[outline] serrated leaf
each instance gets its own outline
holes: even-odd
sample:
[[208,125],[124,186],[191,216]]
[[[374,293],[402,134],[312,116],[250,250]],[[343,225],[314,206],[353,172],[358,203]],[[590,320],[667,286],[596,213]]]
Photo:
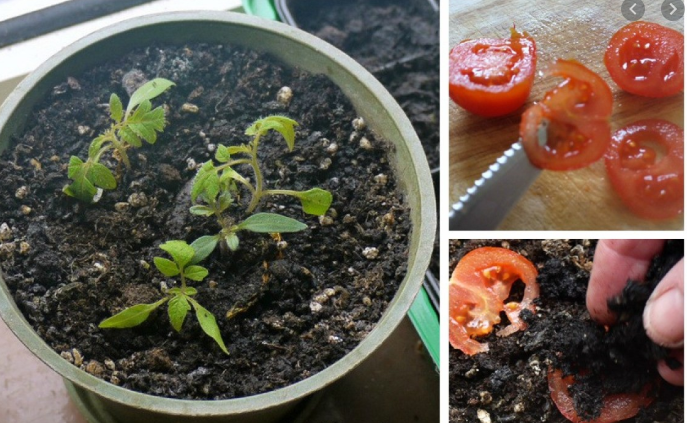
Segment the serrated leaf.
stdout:
[[[219,205],[219,212],[221,213],[228,209],[231,204],[232,204],[233,200],[231,193],[232,192],[226,191],[222,191],[219,196],[218,199]],[[228,188],[231,189],[231,187]]]
[[161,132],[164,128],[165,122],[164,110],[159,107],[150,111],[151,105],[150,101],[144,100],[133,114],[127,119],[126,124],[128,128],[141,138],[151,144],[155,143],[157,139],[157,132]]
[[284,116],[273,115],[275,116],[270,116],[260,119],[255,122],[247,129],[245,133],[252,136],[259,134],[265,134],[270,130],[274,130],[280,133],[285,140],[287,144],[289,151],[293,150],[295,142],[295,128],[298,124],[296,121]]
[[185,268],[184,272],[184,276],[189,279],[198,282],[202,281],[208,274],[208,270],[201,266],[196,265],[192,265]]
[[228,148],[222,144],[218,144],[217,150],[215,154],[215,159],[219,162],[224,163],[228,162],[231,158],[231,155]]
[[191,307],[187,299],[182,295],[177,295],[169,300],[168,309],[168,313],[172,327],[178,332],[180,332],[187,314]]
[[160,248],[169,253],[172,257],[180,269],[183,269],[192,259],[195,253],[194,249],[184,241],[176,240],[172,240],[160,245]]
[[92,160],[97,154],[100,150],[104,143],[108,141],[104,136],[101,135],[93,139],[89,147],[88,155]]
[[105,189],[114,189],[118,186],[115,178],[111,171],[105,166],[99,163],[92,163],[89,168],[86,177],[97,187]]
[[325,214],[329,208],[332,202],[332,194],[328,191],[318,188],[314,188],[307,191],[299,193],[298,197],[302,205],[303,211],[308,214],[320,216]]
[[120,98],[114,93],[111,93],[109,104],[110,108],[110,113],[111,117],[114,121],[118,123],[122,120],[123,114],[123,105]]
[[214,214],[214,212],[210,207],[202,205],[193,205],[189,210],[191,214],[202,216],[210,216]]
[[251,215],[237,226],[237,230],[247,230],[260,233],[286,233],[297,232],[306,229],[307,225],[292,218],[277,214],[271,213],[256,213],[258,214]]
[[225,345],[215,318],[213,314],[200,305],[197,301],[190,299],[191,303],[196,311],[196,316],[199,323],[204,332],[213,339],[214,339],[224,353],[228,355],[229,353]]
[[205,191],[205,185],[208,179],[214,173],[216,176],[217,171],[212,161],[206,161],[198,171],[195,177],[191,190],[191,200],[195,203],[198,196]]
[[226,167],[223,171],[219,181],[220,184],[225,184],[229,180],[235,180],[244,184],[249,184],[247,180],[241,175],[230,167]]
[[239,146],[228,146],[227,149],[229,154],[234,155],[232,154],[245,153],[250,153],[252,149],[248,146],[244,144],[243,144]]
[[132,306],[113,316],[103,321],[99,325],[100,328],[128,328],[137,326],[144,322],[149,317],[150,313],[166,302],[169,298],[164,298],[153,304],[140,304]]
[[68,177],[73,179],[80,175],[85,174],[85,170],[83,168],[84,163],[79,157],[75,156],[71,156],[68,166]]
[[138,135],[134,131],[127,127],[124,127],[118,131],[118,135],[122,140],[131,145],[138,148],[142,147],[142,142]]
[[126,112],[127,115],[137,106],[146,100],[151,100],[161,94],[175,84],[173,82],[163,78],[156,78],[150,81],[149,81],[137,89],[132,95],[129,101]]
[[235,251],[238,249],[239,245],[239,239],[237,235],[237,234],[232,232],[225,237],[225,243],[226,241],[228,247],[231,251]]
[[215,249],[219,239],[219,235],[211,236],[203,236],[195,240],[191,245],[195,252],[190,264],[196,264],[200,262],[209,256]]
[[168,259],[160,257],[154,257],[154,263],[157,269],[167,277],[172,277],[176,276],[180,274],[180,270],[176,263]]

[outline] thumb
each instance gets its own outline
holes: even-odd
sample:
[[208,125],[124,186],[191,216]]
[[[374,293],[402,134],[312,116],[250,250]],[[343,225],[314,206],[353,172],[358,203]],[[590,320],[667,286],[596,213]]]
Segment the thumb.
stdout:
[[659,345],[670,348],[678,348],[684,346],[684,260],[680,260],[664,277],[653,292],[646,305],[643,316],[644,326],[649,337]]

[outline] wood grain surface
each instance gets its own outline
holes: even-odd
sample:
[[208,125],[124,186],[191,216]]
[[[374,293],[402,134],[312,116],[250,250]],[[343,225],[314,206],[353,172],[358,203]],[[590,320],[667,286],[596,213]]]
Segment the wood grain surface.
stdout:
[[[508,116],[496,118],[483,118],[470,114],[451,102],[449,109],[450,140],[449,155],[449,198],[451,203],[456,202],[482,173],[518,138],[518,127],[522,112],[560,82],[560,78],[544,78],[541,73],[543,66],[557,58],[576,59],[605,79],[614,93],[614,111],[611,119],[612,131],[642,118],[663,118],[683,127],[684,106],[683,95],[660,99],[645,98],[622,92],[611,79],[603,63],[603,56],[609,40],[618,29],[629,23],[620,12],[621,1],[591,1],[477,0],[451,0],[449,22],[449,49],[463,40],[483,37],[506,38],[513,24],[532,35],[537,43],[538,64],[533,91],[524,107]],[[602,160],[582,170],[563,172],[544,171],[499,227],[500,230],[678,230],[683,228],[683,215],[669,221],[656,222],[638,218],[626,208],[610,186]],[[667,21],[660,12],[660,0],[644,0],[646,12],[642,20],[654,22],[683,32],[684,18],[674,22]]]

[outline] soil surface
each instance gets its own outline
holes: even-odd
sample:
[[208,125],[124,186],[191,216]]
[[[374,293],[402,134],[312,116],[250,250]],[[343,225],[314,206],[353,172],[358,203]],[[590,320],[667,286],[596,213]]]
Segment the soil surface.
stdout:
[[439,15],[426,0],[357,0],[342,2],[322,2],[318,0],[293,0],[287,2],[294,18],[299,26],[341,49],[359,62],[387,88],[408,115],[424,147],[430,167],[434,169],[439,166]]
[[[32,113],[25,130],[0,157],[0,226],[0,266],[18,305],[39,335],[67,360],[104,380],[136,391],[173,398],[220,399],[246,396],[279,388],[315,374],[350,352],[374,327],[406,274],[410,221],[406,205],[387,160],[391,145],[366,129],[354,130],[355,111],[339,89],[324,76],[310,75],[265,56],[230,45],[193,44],[178,46],[157,45],[143,48],[60,83]],[[234,145],[249,142],[244,129],[256,119],[272,114],[283,114],[298,121],[295,150],[290,154],[283,139],[274,134],[262,138],[260,156],[266,184],[271,188],[302,190],[317,186],[332,191],[334,200],[326,218],[304,215],[297,199],[277,195],[263,200],[257,211],[276,212],[303,221],[309,227],[301,233],[282,235],[287,247],[280,251],[271,236],[240,232],[240,250],[224,256],[217,250],[201,264],[209,269],[209,277],[194,286],[199,290],[196,299],[216,316],[230,356],[224,355],[212,339],[204,335],[191,312],[180,334],[171,329],[165,306],[157,310],[137,329],[98,329],[98,323],[128,306],[161,298],[161,286],[179,282],[162,276],[152,264],[154,256],[167,257],[157,246],[170,239],[183,239],[189,243],[198,237],[219,232],[215,220],[190,215],[188,188],[198,165],[212,158],[217,144]],[[63,194],[70,155],[85,157],[90,141],[109,126],[108,98],[113,91],[126,103],[130,93],[147,79],[166,77],[178,85],[152,102],[165,105],[168,124],[155,145],[129,151],[133,167],[124,170],[108,153],[103,163],[119,172],[118,189],[105,192],[98,203],[87,206]],[[287,103],[277,101],[277,92],[286,85],[293,90],[293,98]],[[245,207],[236,206],[230,216],[239,220]],[[229,310],[248,308],[231,319],[224,318]],[[248,168],[236,167],[244,176],[252,177]]]
[[[661,278],[684,254],[684,241],[669,241],[661,255],[654,259],[644,285],[629,283],[622,296],[612,301],[615,308],[623,314],[624,323],[611,327],[607,332],[591,320],[585,304],[585,297],[596,241],[586,240],[511,240],[505,241],[483,240],[462,241],[454,240],[449,243],[449,275],[466,252],[482,246],[501,246],[517,252],[531,260],[539,271],[540,296],[536,314],[526,311],[520,314],[529,325],[526,330],[501,338],[495,335],[497,328],[480,342],[489,342],[489,352],[468,356],[449,347],[450,421],[454,423],[479,421],[477,416],[488,413],[491,422],[537,422],[568,423],[551,399],[547,378],[548,369],[561,369],[565,375],[574,374],[576,383],[570,389],[578,415],[589,420],[599,416],[604,394],[638,392],[650,385],[654,402],[633,418],[623,421],[638,423],[676,423],[684,421],[684,390],[661,381],[656,369],[656,360],[665,356],[666,350],[652,343],[643,330],[641,314],[650,293]],[[522,283],[516,281],[510,300],[522,298]],[[508,325],[505,313],[499,326]]]
[[[379,80],[389,91],[406,113],[414,127],[425,151],[430,168],[438,172],[440,154],[439,145],[439,15],[426,0],[352,0],[343,2],[312,0],[291,0],[286,2],[297,25],[341,49],[359,62]],[[439,236],[437,231],[434,254],[429,268],[435,275],[439,275]]]

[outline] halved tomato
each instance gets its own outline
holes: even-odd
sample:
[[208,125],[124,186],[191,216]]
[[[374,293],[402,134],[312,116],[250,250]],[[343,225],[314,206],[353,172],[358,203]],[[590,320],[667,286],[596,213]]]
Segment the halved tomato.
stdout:
[[[489,334],[493,330],[493,326],[501,321],[500,312],[504,310],[511,324],[496,333],[500,336],[507,336],[527,327],[519,316],[521,311],[528,309],[535,311],[533,300],[539,296],[539,287],[536,281],[538,272],[532,263],[521,255],[508,249],[493,247],[482,247],[468,253],[459,262],[452,275],[449,288],[449,339],[452,346],[470,355],[488,351],[488,345],[480,343],[472,338]],[[525,282],[525,291],[521,303],[511,302],[504,305],[504,301],[509,297],[512,284],[519,280]]]
[[574,423],[613,423],[628,419],[636,415],[640,409],[649,406],[654,399],[647,395],[648,389],[640,393],[618,394],[614,394],[606,395],[603,399],[603,405],[599,416],[592,420],[584,420],[579,416],[575,409],[572,397],[569,392],[569,387],[575,383],[572,374],[563,378],[561,370],[548,371],[548,381],[551,397],[562,415]]
[[[543,169],[554,170],[572,170],[584,167],[594,162],[603,156],[610,142],[610,131],[609,118],[612,112],[612,92],[606,83],[596,74],[578,62],[558,59],[547,69],[546,74],[550,76],[559,76],[565,78],[557,87],[547,93],[542,101],[529,108],[523,115],[520,127],[520,135],[527,155],[532,164]],[[543,125],[546,131],[546,143],[540,145],[538,133]]]
[[684,133],[683,129],[668,121],[657,119],[649,119],[636,122],[619,130],[613,135],[611,146],[606,154],[605,162],[611,184],[625,205],[634,213],[643,218],[659,220],[674,218],[683,213],[684,201]]
[[683,91],[684,83],[684,35],[679,32],[655,23],[645,22],[632,22],[622,28],[614,34],[610,41],[604,57],[604,62],[612,79],[621,89],[634,94],[649,97],[664,97],[678,94]]
[[526,33],[518,33],[513,27],[511,37],[506,39],[480,39],[463,41],[451,50],[449,60],[449,91],[451,99],[465,109],[478,115],[489,117],[505,115],[516,110],[524,104],[528,97],[533,83],[536,64],[536,47],[534,39]]

